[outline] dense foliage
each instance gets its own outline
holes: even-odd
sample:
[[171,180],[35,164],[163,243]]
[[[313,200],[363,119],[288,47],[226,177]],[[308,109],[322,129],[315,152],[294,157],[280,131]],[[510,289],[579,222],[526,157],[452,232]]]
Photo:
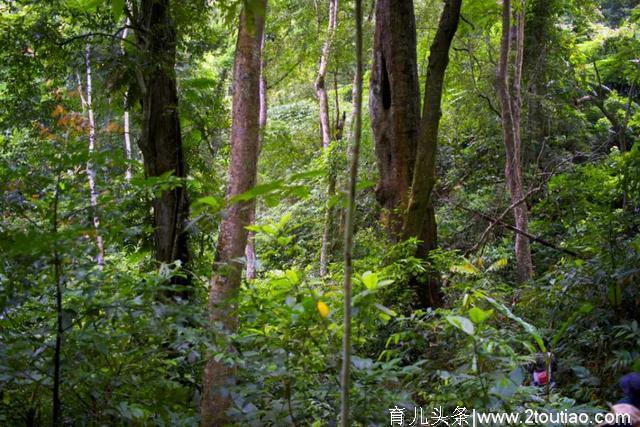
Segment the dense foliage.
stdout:
[[[254,2],[173,2],[172,12],[177,30],[176,70],[182,140],[188,177],[148,176],[136,145],[144,119],[137,87],[139,65],[146,61],[134,36],[124,34],[127,3],[122,0],[17,1],[0,2],[0,369],[0,425],[46,425],[53,419],[52,390],[59,387],[64,425],[198,425],[203,366],[210,359],[237,367],[237,382],[227,390],[231,397],[230,420],[238,425],[334,425],[339,411],[343,300],[342,244],[353,94],[353,4],[341,3],[327,73],[331,121],[345,111],[344,137],[323,151],[318,124],[319,110],[313,84],[326,31],[328,1],[272,0],[264,12]],[[640,8],[635,1],[527,0],[523,76],[522,158],[535,277],[521,284],[517,279],[508,199],[504,175],[504,151],[495,73],[500,37],[500,5],[493,0],[464,1],[445,79],[434,195],[439,247],[426,259],[416,256],[416,239],[392,243],[386,233],[374,191],[378,176],[370,118],[367,112],[368,72],[365,76],[363,129],[355,225],[353,310],[352,409],[353,425],[389,425],[389,407],[444,407],[449,414],[457,407],[517,411],[527,409],[601,411],[618,398],[617,379],[627,372],[640,370],[640,108]],[[269,118],[262,132],[257,186],[233,199],[225,199],[230,148],[232,76],[238,13],[242,6],[266,15],[263,55]],[[221,221],[233,203],[250,200],[258,204],[254,224],[257,276],[242,283],[237,300],[239,329],[222,337],[208,328],[207,300]],[[192,261],[161,264],[154,262],[152,200],[164,191],[186,185],[191,203],[187,228]],[[429,49],[442,7],[440,0],[415,0],[419,79],[426,77]],[[553,387],[534,387],[527,367],[538,352],[549,350],[557,361]],[[438,275],[445,296],[442,307],[420,307],[413,285]],[[318,268],[327,205],[335,210],[328,275],[321,278]],[[365,71],[370,68],[373,38],[373,3],[365,0]],[[171,277],[190,276],[194,291],[189,298],[171,297]],[[132,159],[124,152],[124,110],[131,115]],[[86,104],[87,48],[91,53],[93,104]],[[89,149],[89,107],[95,117],[95,150]],[[105,264],[96,263],[96,236],[104,238]],[[99,204],[92,205],[88,176],[94,171]],[[336,174],[336,193],[328,196],[329,170]],[[60,384],[53,384],[58,367]]]

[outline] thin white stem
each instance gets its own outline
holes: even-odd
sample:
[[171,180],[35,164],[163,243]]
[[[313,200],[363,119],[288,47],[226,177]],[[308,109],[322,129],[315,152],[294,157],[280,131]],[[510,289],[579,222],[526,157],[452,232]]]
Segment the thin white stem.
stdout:
[[86,94],[83,99],[87,112],[88,118],[89,132],[88,136],[89,144],[88,148],[89,154],[89,158],[86,164],[86,171],[88,179],[90,192],[90,204],[92,208],[92,220],[96,236],[96,244],[98,248],[98,252],[96,256],[96,261],[100,269],[104,264],[104,244],[102,236],[100,233],[100,222],[97,210],[98,208],[98,193],[96,187],[96,174],[91,159],[92,156],[95,151],[95,123],[92,102],[92,81],[90,55],[91,51],[89,43],[87,44],[85,56],[86,74]]

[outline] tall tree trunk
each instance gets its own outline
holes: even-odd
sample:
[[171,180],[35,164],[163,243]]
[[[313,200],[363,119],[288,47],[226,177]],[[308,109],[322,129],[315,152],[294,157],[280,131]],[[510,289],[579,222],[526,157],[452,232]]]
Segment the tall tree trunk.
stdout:
[[356,0],[355,10],[356,32],[356,70],[354,90],[354,127],[353,140],[350,164],[350,177],[344,241],[344,308],[341,377],[341,427],[350,427],[350,376],[351,354],[351,299],[352,253],[354,226],[356,190],[361,133],[362,99],[363,52],[362,43],[362,0]]
[[[147,55],[143,71],[139,71],[138,76],[142,93],[142,124],[139,145],[143,155],[146,176],[159,177],[168,172],[180,179],[187,177],[183,151],[178,110],[178,102],[175,73],[176,41],[175,25],[170,15],[170,0],[142,0],[138,25],[142,31],[136,31],[137,42],[144,47]],[[189,205],[186,184],[180,183],[173,188],[165,191],[153,200],[154,220],[155,231],[154,238],[156,260],[161,263],[170,263],[178,261],[184,266],[188,264],[190,260],[187,235],[185,228],[189,212]],[[185,276],[174,276],[170,282],[182,289],[165,293],[167,297],[189,297],[190,275]]]
[[[132,152],[130,134],[130,117],[129,112],[128,91],[125,91],[123,106],[124,108],[123,119],[125,151],[125,156],[128,163],[125,172],[125,179],[130,182],[132,178],[132,168],[131,164],[132,156]],[[125,50],[124,45],[124,41],[127,37],[130,23],[129,17],[125,21],[125,28],[122,33],[121,52],[124,56]]]
[[[265,72],[265,60],[264,55],[261,55],[260,68],[259,97],[260,106],[259,107],[259,144],[258,151],[260,152],[263,142],[267,119],[268,110],[267,97],[267,86]],[[255,279],[256,269],[255,240],[255,231],[248,231],[247,243],[245,251],[246,261],[246,279]],[[250,214],[249,224],[255,224],[256,206],[257,201],[253,198]],[[261,42],[261,51],[264,52],[264,30]]]
[[[326,86],[326,77],[327,73],[329,56],[337,24],[338,0],[329,0],[329,14],[327,34],[322,50],[318,72],[315,82],[315,90],[319,101],[320,123],[323,149],[327,154],[331,141],[331,134],[329,118],[328,92]],[[332,169],[331,162],[329,162],[328,179],[327,203],[325,207],[325,215],[320,255],[319,273],[321,277],[327,276],[329,263],[331,240],[332,240],[334,209],[328,204],[335,193],[336,180],[335,173]]]
[[[262,12],[246,10],[241,11],[234,68],[234,88],[232,105],[231,156],[229,167],[229,181],[227,191],[227,200],[250,189],[255,186],[260,133],[259,113],[261,42],[264,25],[264,12],[266,8],[266,0],[262,0]],[[251,202],[245,201],[229,206],[227,214],[220,226],[215,269],[211,282],[209,301],[210,327],[216,332],[218,344],[223,345],[225,336],[236,330],[238,321],[235,300],[240,287],[242,267],[240,260],[244,252],[247,241],[247,231],[245,227],[250,221]],[[207,363],[204,373],[201,406],[202,426],[223,426],[227,420],[226,411],[232,403],[228,388],[235,383],[234,367],[211,359]]]
[[132,158],[132,154],[130,134],[130,117],[128,107],[128,92],[126,92],[124,99],[124,107],[123,120],[124,132],[125,152],[125,156],[128,163],[127,164],[125,174],[125,179],[130,182],[132,178],[132,168],[131,164]]
[[[52,423],[54,427],[62,426],[62,406],[60,394],[61,376],[61,364],[62,342],[64,332],[63,323],[63,309],[62,305],[63,293],[63,281],[62,260],[57,250],[58,246],[54,245],[52,260],[53,268],[53,275],[55,282],[55,299],[56,321],[56,330],[53,360],[54,369],[53,378],[52,407]],[[58,172],[55,184],[54,196],[52,205],[51,234],[54,239],[58,239],[58,210],[60,195],[60,185],[61,173]]]
[[326,78],[328,67],[328,61],[332,43],[335,33],[337,22],[338,0],[329,0],[329,14],[327,34],[324,42],[320,59],[320,63],[317,76],[314,84],[317,97],[319,101],[320,123],[322,139],[322,145],[325,150],[329,147],[331,140],[331,134],[329,120],[329,116],[328,93],[326,87]]
[[[449,59],[449,52],[453,38],[457,30],[462,0],[446,0],[439,22],[436,34],[430,48],[429,62],[425,86],[425,91],[416,158],[409,203],[403,226],[403,239],[418,237],[422,242],[418,248],[418,254],[423,258],[427,256],[429,251],[435,247],[437,236],[435,216],[432,200],[432,195],[436,180],[436,158],[439,124],[441,116],[441,101],[445,74]],[[435,277],[430,277],[426,284],[417,284],[420,303],[424,306],[437,306],[441,304],[441,295],[439,287],[439,280]]]
[[376,155],[380,179],[376,187],[376,197],[382,208],[382,220],[392,241],[396,241],[400,238],[403,214],[406,209],[413,173],[420,120],[420,95],[417,68],[416,45],[416,31],[413,0],[379,0],[376,2],[373,64],[370,79],[370,90],[369,103]]
[[[521,167],[521,133],[520,129],[521,103],[521,87],[524,40],[524,18],[525,2],[521,0],[520,8],[514,12],[511,6],[511,0],[503,0],[502,21],[502,32],[499,63],[497,69],[497,84],[500,100],[504,143],[506,155],[505,170],[505,177],[512,202],[523,200],[513,208],[515,227],[525,232],[528,232],[528,211],[524,196]],[[518,277],[519,281],[525,281],[533,276],[533,269],[529,241],[527,237],[518,232],[515,239],[515,251]],[[513,71],[512,84],[509,84],[510,64],[513,57],[513,63],[511,67]],[[512,37],[515,42],[515,55],[510,54]],[[513,13],[516,26],[512,28],[511,23]]]
[[547,82],[554,78],[553,67],[549,67],[548,55],[554,43],[557,39],[554,28],[556,24],[557,11],[559,2],[555,0],[534,0],[530,3],[532,11],[526,15],[525,25],[533,30],[525,41],[523,56],[523,79],[526,83],[524,94],[526,98],[527,108],[526,126],[525,135],[528,135],[529,148],[524,150],[522,157],[526,165],[534,160],[543,147],[550,132],[550,112],[546,109],[544,101],[548,91]]
[[101,268],[104,264],[104,245],[103,238],[100,232],[100,222],[98,212],[98,194],[96,186],[96,175],[91,158],[95,151],[95,123],[92,100],[92,83],[91,62],[90,58],[91,52],[90,45],[87,43],[85,51],[86,92],[82,97],[83,107],[86,108],[88,119],[88,145],[89,159],[86,164],[86,172],[89,185],[92,222],[94,230],[97,249],[96,260],[97,265]]

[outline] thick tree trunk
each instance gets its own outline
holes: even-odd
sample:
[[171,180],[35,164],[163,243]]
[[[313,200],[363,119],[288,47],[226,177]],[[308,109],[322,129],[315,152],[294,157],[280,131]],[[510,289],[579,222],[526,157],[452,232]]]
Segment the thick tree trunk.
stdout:
[[[521,103],[521,89],[524,37],[524,0],[521,0],[520,11],[513,13],[511,5],[511,0],[503,0],[502,23],[502,33],[500,55],[500,59],[497,69],[497,84],[500,100],[504,143],[506,155],[505,176],[512,202],[523,200],[513,207],[515,227],[526,233],[528,229],[528,211],[524,196],[521,167],[521,133],[520,129]],[[533,270],[529,241],[525,235],[518,233],[515,240],[515,251],[517,266],[518,280],[525,281],[533,276]],[[515,45],[512,85],[509,84],[510,56],[512,32]],[[511,23],[512,12],[517,25],[512,30]]]
[[95,153],[95,123],[92,99],[92,83],[91,54],[90,45],[87,43],[85,53],[86,90],[86,94],[82,97],[83,107],[86,109],[88,118],[88,145],[89,159],[86,164],[86,172],[89,185],[92,222],[94,230],[97,249],[96,257],[95,257],[97,265],[101,268],[104,264],[104,245],[103,238],[100,232],[100,222],[98,212],[98,194],[96,186],[96,173],[90,157]]
[[527,83],[525,93],[527,108],[526,127],[525,134],[530,142],[528,149],[524,150],[522,158],[525,164],[535,161],[550,133],[550,120],[551,112],[546,109],[544,101],[548,91],[547,82],[554,77],[553,68],[549,66],[548,55],[557,36],[553,33],[556,22],[558,1],[552,0],[532,0],[530,10],[526,17],[526,26],[532,30],[525,41],[523,56],[523,81]]
[[437,32],[431,46],[425,87],[425,91],[415,167],[415,172],[413,176],[411,196],[403,228],[403,234],[405,238],[422,235],[422,232],[431,202],[432,191],[436,181],[435,176],[438,132],[441,113],[441,100],[445,73],[449,59],[449,50],[459,22],[461,0],[446,0],[440,19]]
[[[146,63],[139,75],[143,95],[142,102],[142,124],[139,145],[143,155],[146,176],[159,177],[168,172],[178,178],[185,178],[187,174],[183,151],[178,110],[178,102],[175,73],[176,41],[175,25],[170,15],[170,0],[142,0],[139,23],[142,30],[135,33],[138,41],[147,51]],[[154,238],[156,260],[161,263],[170,263],[178,261],[184,266],[190,262],[187,234],[185,228],[189,212],[189,205],[186,185],[180,183],[175,188],[165,191],[153,200],[154,220],[155,231]],[[186,288],[190,283],[190,277],[173,277],[171,283],[181,287],[181,291],[165,293],[169,297],[187,297],[190,293]]]
[[[435,216],[432,200],[432,195],[436,180],[436,157],[439,125],[441,114],[441,101],[445,74],[449,59],[449,50],[458,25],[462,0],[445,0],[444,8],[442,12],[435,37],[431,45],[425,88],[424,100],[418,140],[416,159],[409,202],[402,230],[403,238],[418,237],[422,242],[418,249],[418,255],[425,258],[437,243],[437,234]],[[420,303],[424,306],[437,306],[441,304],[441,297],[438,278],[431,276],[425,284],[417,284]]]
[[[232,107],[231,156],[229,168],[229,181],[227,191],[227,200],[252,188],[255,184],[260,132],[259,113],[261,42],[265,16],[257,13],[251,14],[245,9],[241,13],[234,68],[234,87]],[[247,241],[247,231],[245,227],[250,221],[251,202],[239,202],[230,206],[220,226],[215,269],[211,282],[209,301],[210,325],[217,335],[218,343],[222,345],[226,335],[236,330],[238,320],[234,302],[240,288],[242,267],[240,260],[244,252]],[[232,403],[228,388],[235,383],[234,367],[214,360],[209,360],[205,368],[201,404],[202,426],[223,426],[227,420],[226,411]],[[266,0],[263,0],[263,10],[266,10]]]
[[[331,134],[329,116],[328,93],[326,86],[326,78],[328,66],[328,61],[332,43],[335,34],[337,23],[338,0],[329,0],[329,11],[327,35],[322,50],[318,72],[314,85],[319,102],[320,124],[323,150],[327,152],[331,142]],[[319,274],[322,278],[327,275],[330,255],[330,249],[332,237],[334,210],[327,201],[325,208],[325,216],[320,254]],[[336,183],[335,171],[331,170],[331,165],[329,165],[327,197],[329,201],[334,196]]]
[[400,237],[402,225],[402,217],[406,209],[413,173],[420,120],[420,95],[417,69],[416,46],[416,30],[413,4],[413,0],[377,0],[376,5],[376,20],[374,40],[374,54],[370,82],[369,106],[380,180],[376,188],[376,197],[382,208],[382,220],[392,241],[397,241]]
[[[263,142],[267,119],[268,110],[267,97],[267,86],[265,72],[265,60],[264,55],[261,55],[260,70],[259,95],[259,125],[260,131],[258,152],[260,152]],[[248,231],[247,243],[245,251],[246,261],[246,279],[255,279],[256,269],[255,240],[255,231]],[[254,199],[251,207],[249,223],[254,225],[256,210],[256,203],[258,202]],[[264,32],[263,32],[261,44],[261,51],[264,52]]]

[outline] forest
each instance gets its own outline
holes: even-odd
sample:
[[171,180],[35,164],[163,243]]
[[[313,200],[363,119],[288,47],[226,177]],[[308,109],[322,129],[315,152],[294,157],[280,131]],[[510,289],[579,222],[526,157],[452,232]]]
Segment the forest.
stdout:
[[[322,426],[640,425],[640,84],[640,0],[0,0],[0,426]],[[523,419],[478,419],[477,413],[516,414]],[[626,423],[596,416],[626,414]]]

